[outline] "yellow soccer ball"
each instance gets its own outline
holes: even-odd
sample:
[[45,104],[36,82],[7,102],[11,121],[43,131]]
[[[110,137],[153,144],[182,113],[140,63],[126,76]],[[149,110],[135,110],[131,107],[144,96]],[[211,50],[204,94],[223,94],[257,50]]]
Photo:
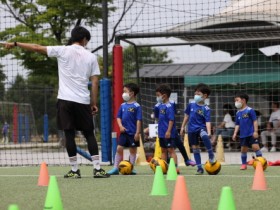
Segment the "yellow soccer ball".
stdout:
[[205,163],[204,167],[206,171],[209,175],[216,175],[220,172],[221,168],[221,163],[218,161],[217,161],[213,164],[210,163],[209,160]]
[[156,168],[157,166],[161,166],[163,174],[166,174],[168,169],[168,165],[166,161],[158,157],[153,157],[155,158],[152,158],[149,165],[150,165],[150,167],[154,172],[155,174]]
[[268,165],[267,160],[263,157],[256,157],[255,159],[254,157],[253,166],[255,170],[257,166],[257,163],[260,162],[263,168],[263,171],[265,171]]
[[120,162],[118,168],[120,173],[124,175],[130,175],[132,172],[133,168],[133,164],[131,164],[128,160],[124,160]]

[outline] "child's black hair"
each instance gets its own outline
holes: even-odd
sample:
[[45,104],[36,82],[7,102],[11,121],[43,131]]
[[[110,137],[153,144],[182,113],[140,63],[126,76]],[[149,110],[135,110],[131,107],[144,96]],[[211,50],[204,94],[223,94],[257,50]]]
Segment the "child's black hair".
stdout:
[[238,97],[242,99],[246,99],[245,100],[247,104],[249,100],[249,96],[245,93],[239,92],[235,94],[235,98],[239,98]]
[[157,86],[156,91],[157,92],[158,92],[162,94],[166,94],[168,97],[169,98],[171,94],[171,89],[169,85],[167,84],[161,84]]
[[130,92],[134,92],[134,96],[136,96],[139,92],[140,89],[139,88],[137,84],[133,83],[128,83],[126,84],[122,87],[126,87]]
[[195,91],[199,91],[204,94],[208,94],[206,95],[209,96],[211,92],[211,90],[209,86],[203,83],[199,83],[195,88]]

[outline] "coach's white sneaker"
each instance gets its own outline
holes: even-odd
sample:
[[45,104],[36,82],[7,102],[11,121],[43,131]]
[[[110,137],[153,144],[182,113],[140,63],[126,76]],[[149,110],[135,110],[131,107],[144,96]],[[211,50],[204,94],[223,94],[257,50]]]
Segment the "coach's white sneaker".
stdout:
[[261,150],[261,152],[268,152],[268,148],[267,147],[263,147],[259,150]]
[[276,147],[274,145],[272,148],[271,146],[270,152],[276,152]]

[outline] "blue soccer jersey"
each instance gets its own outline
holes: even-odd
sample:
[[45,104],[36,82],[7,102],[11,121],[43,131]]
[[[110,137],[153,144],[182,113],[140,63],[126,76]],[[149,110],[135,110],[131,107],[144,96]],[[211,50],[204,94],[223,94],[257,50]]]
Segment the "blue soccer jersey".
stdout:
[[248,137],[253,135],[254,131],[254,124],[253,122],[257,119],[255,111],[251,108],[250,107],[246,107],[245,109],[237,111],[236,116],[236,125],[239,125],[240,134],[240,138],[243,138]]
[[210,116],[211,112],[209,107],[206,105],[200,105],[194,102],[190,102],[185,110],[185,114],[189,116],[188,125],[188,132],[196,132],[202,130],[200,129],[205,129],[206,131],[206,122],[210,122]]
[[127,128],[126,129],[126,133],[130,135],[134,135],[136,132],[137,121],[140,120],[142,120],[142,110],[140,105],[136,102],[132,103],[122,103],[119,109],[117,116],[117,118],[120,118],[122,122],[123,127]]
[[176,132],[175,113],[175,104],[171,102],[167,102],[169,103],[158,103],[154,108],[155,119],[156,118],[158,118],[158,137],[161,138],[165,138],[165,134],[168,128],[169,122],[169,121],[173,121],[174,122],[173,125],[170,138],[175,138],[176,136]]

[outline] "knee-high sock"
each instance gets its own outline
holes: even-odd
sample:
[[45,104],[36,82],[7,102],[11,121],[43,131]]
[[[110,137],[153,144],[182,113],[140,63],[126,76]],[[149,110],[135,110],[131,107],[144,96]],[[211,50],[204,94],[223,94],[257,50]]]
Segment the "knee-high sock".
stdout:
[[256,152],[255,150],[256,157],[262,157],[262,151],[261,150],[257,150]]
[[247,153],[241,153],[241,158],[242,164],[247,164]]
[[136,154],[130,154],[129,156],[129,160],[131,164],[135,165],[136,158]]
[[211,142],[206,132],[204,131],[202,131],[201,134],[200,134],[203,141],[204,145],[206,148],[208,153],[209,159],[213,159],[214,157],[214,153],[212,147]]
[[201,168],[202,167],[201,162],[201,160],[200,149],[193,149],[194,157],[195,160],[198,168]]
[[122,159],[122,156],[120,154],[116,153],[115,155],[114,168],[118,168],[118,166]]

